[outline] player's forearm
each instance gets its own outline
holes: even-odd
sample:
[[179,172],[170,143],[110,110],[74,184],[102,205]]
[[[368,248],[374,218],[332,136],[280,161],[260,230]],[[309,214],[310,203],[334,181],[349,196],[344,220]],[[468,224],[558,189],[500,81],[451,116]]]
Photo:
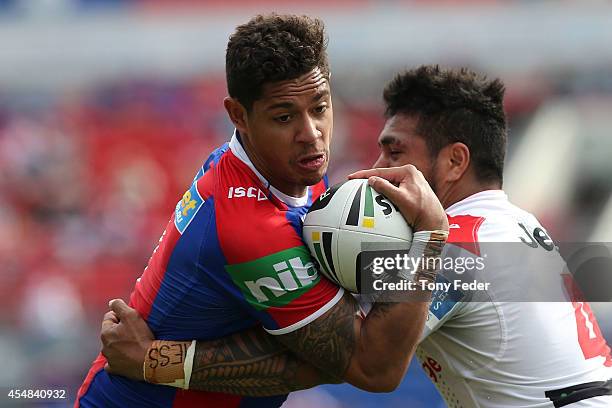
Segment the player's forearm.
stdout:
[[[310,362],[332,377],[341,379],[367,391],[376,392],[388,392],[394,389],[400,382],[417,345],[427,317],[431,293],[413,290],[392,297],[384,293],[366,319],[360,319],[355,299],[347,293],[325,314],[302,328],[290,333],[279,336],[279,340],[303,359]],[[423,232],[413,240],[412,255],[425,260],[438,257],[442,250],[447,234],[443,232]],[[420,262],[419,267],[414,274],[403,278],[417,281],[424,280],[432,282],[436,276],[435,262]]]
[[144,365],[145,380],[152,383],[160,384],[203,391],[218,392],[246,396],[264,396],[279,395],[325,383],[337,382],[330,378],[327,378],[313,366],[301,360],[287,350],[280,342],[260,328],[253,328],[224,338],[207,341],[196,341],[194,346],[191,341],[154,341],[146,354]]
[[368,392],[388,392],[394,389],[401,380],[416,346],[427,316],[428,302],[414,303],[379,303],[370,313],[365,321],[359,316],[357,304],[352,296],[345,294],[335,307],[312,323],[294,332],[279,336],[280,340],[299,353],[306,360],[311,362],[337,382],[344,381]]
[[218,340],[197,342],[189,388],[197,390],[219,392],[248,396],[261,396],[280,395],[325,383],[336,382],[332,378],[327,378],[313,366],[297,358],[272,336],[268,334],[262,329],[252,329]]
[[[357,385],[362,382],[368,382],[372,376],[378,376],[381,391],[390,391],[398,386],[405,373],[419,340],[427,318],[431,295],[429,291],[409,290],[403,293],[381,293],[377,302],[358,330],[355,350],[347,373],[346,380]],[[420,233],[419,240],[413,244],[414,252],[411,248],[411,255],[422,259],[413,274],[406,274],[403,278],[415,281],[434,281],[436,276],[435,262],[431,262],[440,255],[446,239],[446,233]]]
[[355,350],[345,377],[346,381],[360,388],[367,388],[371,391],[384,392],[390,392],[398,386],[404,376],[410,361],[418,344],[428,314],[429,294],[423,293],[420,302],[393,302],[377,303],[360,326],[357,336]]

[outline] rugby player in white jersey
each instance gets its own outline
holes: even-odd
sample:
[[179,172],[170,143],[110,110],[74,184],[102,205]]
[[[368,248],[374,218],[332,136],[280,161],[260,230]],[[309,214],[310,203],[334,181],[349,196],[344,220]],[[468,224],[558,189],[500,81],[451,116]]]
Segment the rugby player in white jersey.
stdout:
[[[449,407],[612,407],[612,357],[588,303],[567,301],[575,294],[565,264],[545,230],[533,215],[513,205],[502,189],[504,159],[506,148],[506,123],[503,108],[504,85],[498,80],[489,80],[468,70],[444,70],[434,66],[425,66],[395,76],[384,91],[387,121],[379,139],[381,154],[374,167],[383,168],[355,173],[352,177],[380,176],[395,181],[401,178],[402,169],[393,167],[412,164],[421,171],[444,206],[449,218],[450,232],[447,251],[457,257],[481,257],[487,269],[478,275],[483,283],[490,283],[489,290],[478,295],[480,302],[466,301],[467,292],[453,291],[445,293],[445,302],[440,302],[434,294],[429,317],[417,355],[424,369],[443,396]],[[453,242],[462,247],[459,252],[451,248]]]
[[[562,260],[550,238],[534,216],[510,203],[501,186],[506,143],[506,121],[502,106],[504,87],[499,80],[490,81],[468,70],[444,70],[434,66],[425,66],[398,75],[384,90],[387,121],[379,139],[381,153],[374,169],[355,173],[350,177],[374,177],[374,187],[392,198],[403,192],[392,185],[401,181],[410,164],[416,166],[424,175],[446,209],[451,227],[449,241],[456,243],[455,257],[486,257],[487,243],[495,242],[515,249],[522,245],[537,262],[530,262],[518,257],[489,256],[486,260],[486,271],[491,287],[475,303],[464,290],[447,292],[443,302],[434,296],[428,320],[417,354],[425,371],[439,389],[449,407],[515,407],[548,408],[552,407],[595,408],[612,407],[612,360],[608,346],[587,303],[571,301],[572,292]],[[131,318],[123,326],[107,322],[101,335],[114,339],[103,350],[115,372],[130,375],[129,364],[134,369],[141,367],[145,356],[134,356],[135,343],[151,340],[143,321]],[[301,362],[292,367],[293,357],[288,352],[286,369],[275,374],[289,391],[308,387],[321,380],[308,375],[308,363]],[[197,361],[200,370],[209,366],[228,370],[245,359],[264,358],[280,353],[260,346],[259,351],[243,356],[224,355],[225,361]],[[235,385],[270,377],[269,373],[235,371]],[[517,291],[529,292],[531,287],[544,287],[541,301],[536,297],[518,297]],[[121,314],[131,313],[121,302],[114,302],[114,310]],[[206,381],[201,381],[193,387],[206,390]],[[211,343],[213,349],[222,347]],[[545,266],[533,271],[534,266]]]

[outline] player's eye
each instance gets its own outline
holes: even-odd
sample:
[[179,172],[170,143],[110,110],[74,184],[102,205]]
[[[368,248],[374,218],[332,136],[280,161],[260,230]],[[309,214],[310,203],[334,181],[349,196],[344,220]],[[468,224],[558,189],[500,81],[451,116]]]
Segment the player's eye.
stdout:
[[314,109],[315,113],[320,114],[324,113],[327,109],[327,105],[322,105],[318,106]]
[[288,123],[291,118],[291,116],[287,114],[283,115],[282,115],[275,117],[275,119],[276,121],[282,123]]

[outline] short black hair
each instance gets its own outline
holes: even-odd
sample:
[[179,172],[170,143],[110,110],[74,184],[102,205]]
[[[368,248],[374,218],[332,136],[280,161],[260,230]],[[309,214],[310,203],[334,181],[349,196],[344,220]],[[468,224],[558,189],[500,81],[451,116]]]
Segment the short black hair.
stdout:
[[257,15],[245,24],[238,26],[229,39],[226,54],[226,77],[229,96],[238,100],[249,111],[252,107],[253,102],[261,97],[263,85],[267,83],[293,79],[297,78],[318,67],[325,78],[329,80],[329,69],[326,50],[327,42],[323,21],[306,16],[269,14],[271,15]]
[[442,69],[437,65],[426,65],[400,73],[388,83],[384,90],[385,116],[388,118],[400,113],[417,118],[417,133],[425,139],[430,154],[435,157],[443,147],[456,142],[463,142],[469,149],[477,179],[484,182],[494,181],[503,182],[503,171],[507,140],[507,128],[506,117],[503,109],[504,85],[499,79],[490,80],[486,77],[466,68],[454,69]]

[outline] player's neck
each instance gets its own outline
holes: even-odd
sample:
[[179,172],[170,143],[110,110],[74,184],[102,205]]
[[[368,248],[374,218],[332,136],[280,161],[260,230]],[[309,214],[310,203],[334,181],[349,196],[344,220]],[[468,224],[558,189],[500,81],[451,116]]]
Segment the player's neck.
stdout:
[[474,180],[460,180],[455,183],[450,185],[443,191],[439,192],[439,198],[442,205],[445,209],[460,201],[461,201],[468,197],[480,192],[490,190],[497,190],[501,189],[501,185],[497,182],[481,182]]
[[280,177],[275,177],[273,171],[271,170],[274,166],[267,163],[255,153],[255,149],[251,147],[248,138],[243,138],[241,145],[248,159],[257,171],[267,182],[267,183],[277,191],[289,197],[296,198],[300,198],[307,194],[307,187],[306,185],[284,182]]

